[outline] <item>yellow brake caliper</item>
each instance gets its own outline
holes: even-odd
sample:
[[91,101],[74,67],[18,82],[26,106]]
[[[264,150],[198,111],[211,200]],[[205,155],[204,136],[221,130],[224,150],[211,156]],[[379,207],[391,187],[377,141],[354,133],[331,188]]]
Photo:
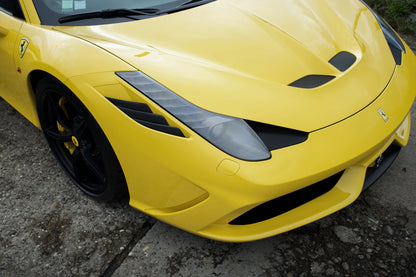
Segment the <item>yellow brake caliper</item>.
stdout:
[[[78,142],[74,136],[72,137],[72,141],[68,142],[64,142],[64,146],[67,148],[71,155],[73,154],[76,149],[77,146],[79,146]],[[61,108],[64,112],[67,117],[68,117],[68,115],[64,104],[65,100],[65,97],[61,97],[58,103]],[[62,133],[66,133],[69,131],[64,127],[57,121],[56,120],[58,131]]]

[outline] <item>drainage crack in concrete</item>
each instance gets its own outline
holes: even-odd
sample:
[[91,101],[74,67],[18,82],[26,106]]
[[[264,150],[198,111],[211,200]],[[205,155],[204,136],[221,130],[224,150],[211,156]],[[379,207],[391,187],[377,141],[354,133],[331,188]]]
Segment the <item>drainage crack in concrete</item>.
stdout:
[[116,255],[107,268],[101,276],[102,277],[109,277],[113,275],[113,274],[120,266],[127,257],[134,247],[147,233],[153,226],[156,222],[145,221],[147,222],[144,222],[141,228],[135,233],[130,241],[122,252]]

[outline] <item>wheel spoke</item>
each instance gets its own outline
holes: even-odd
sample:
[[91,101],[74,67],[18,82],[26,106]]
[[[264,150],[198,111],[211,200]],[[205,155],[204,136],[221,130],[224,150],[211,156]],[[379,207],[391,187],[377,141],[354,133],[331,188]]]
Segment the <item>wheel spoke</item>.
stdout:
[[59,105],[58,103],[53,97],[51,93],[49,93],[47,98],[54,113],[60,125],[67,129],[71,129],[71,125],[67,117],[62,109]]
[[63,133],[56,130],[52,127],[47,128],[49,129],[45,129],[45,134],[50,138],[56,141],[61,142],[67,142],[71,141],[72,134],[71,132],[67,132]]
[[72,170],[74,174],[76,179],[80,181],[81,181],[80,171],[79,167],[81,166],[79,165],[80,159],[80,153],[79,149],[75,149],[73,153],[72,154],[72,161],[71,159]]
[[82,138],[87,128],[87,125],[85,120],[81,118],[82,119],[77,118],[79,119],[75,119],[73,125],[73,131],[75,135],[79,138]]
[[81,148],[81,155],[85,164],[88,168],[93,174],[93,175],[97,177],[100,183],[104,184],[107,181],[103,172],[100,168],[98,164],[93,158],[91,155],[89,146],[87,146]]

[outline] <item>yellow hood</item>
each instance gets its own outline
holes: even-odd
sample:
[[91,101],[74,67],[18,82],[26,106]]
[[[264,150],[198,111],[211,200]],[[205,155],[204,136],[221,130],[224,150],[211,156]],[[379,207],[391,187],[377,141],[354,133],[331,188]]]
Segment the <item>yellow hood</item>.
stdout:
[[[180,12],[148,19],[108,25],[73,27],[59,27],[58,30],[88,41],[108,51],[161,83],[194,104],[214,112],[304,131],[312,131],[340,121],[369,105],[385,88],[395,69],[395,63],[377,21],[370,12],[357,0],[218,0],[208,4]],[[323,86],[311,89],[296,88],[287,85],[307,75],[329,75],[337,77]],[[327,62],[342,50],[355,54],[357,60],[347,71],[341,72]]]

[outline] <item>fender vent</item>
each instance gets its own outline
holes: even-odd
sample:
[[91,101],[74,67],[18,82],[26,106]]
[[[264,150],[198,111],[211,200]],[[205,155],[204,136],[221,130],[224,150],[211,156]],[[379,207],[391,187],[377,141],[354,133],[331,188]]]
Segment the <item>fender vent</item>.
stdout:
[[330,65],[331,64],[339,70],[339,71],[344,72],[354,64],[356,60],[356,56],[351,53],[344,51],[337,53],[333,58],[332,57],[329,61]]
[[306,76],[301,78],[297,80],[290,84],[288,85],[290,86],[299,88],[310,89],[315,88],[321,86],[335,78],[335,76],[325,75],[308,75]]
[[166,120],[162,115],[154,114],[148,105],[144,103],[133,102],[115,99],[111,98],[106,98],[113,104],[127,115],[138,123],[151,129],[173,135],[178,136],[184,137],[182,132],[179,128],[170,126]]

